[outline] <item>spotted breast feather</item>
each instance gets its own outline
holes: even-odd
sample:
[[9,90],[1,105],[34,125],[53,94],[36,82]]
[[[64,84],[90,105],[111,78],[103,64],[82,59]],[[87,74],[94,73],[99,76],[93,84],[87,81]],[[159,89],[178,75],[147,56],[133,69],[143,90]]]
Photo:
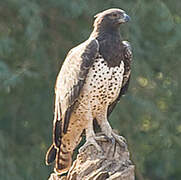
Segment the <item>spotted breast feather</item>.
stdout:
[[109,104],[108,111],[108,116],[109,116],[115,107],[116,105],[119,101],[121,97],[121,96],[125,94],[128,88],[131,75],[131,70],[132,54],[132,50],[129,42],[127,41],[122,41],[121,45],[123,49],[122,51],[122,55],[124,64],[124,70],[122,86],[120,90],[119,94],[115,101],[110,105]]

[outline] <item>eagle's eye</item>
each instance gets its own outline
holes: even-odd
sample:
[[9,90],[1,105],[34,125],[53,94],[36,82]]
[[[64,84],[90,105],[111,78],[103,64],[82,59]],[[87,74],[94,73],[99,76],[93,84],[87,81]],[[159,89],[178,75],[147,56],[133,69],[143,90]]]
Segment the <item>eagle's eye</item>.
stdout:
[[117,13],[113,13],[112,16],[114,17],[118,17],[118,14]]
[[119,15],[117,13],[113,13],[109,15],[110,20],[111,19],[115,19],[118,18]]
[[117,13],[113,13],[112,15],[115,19],[116,17],[117,19],[118,15]]

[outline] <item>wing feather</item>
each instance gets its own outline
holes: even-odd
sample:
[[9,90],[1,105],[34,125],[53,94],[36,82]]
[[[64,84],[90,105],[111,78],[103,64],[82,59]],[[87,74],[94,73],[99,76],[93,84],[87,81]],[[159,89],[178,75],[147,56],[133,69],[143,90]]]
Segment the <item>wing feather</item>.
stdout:
[[[66,134],[69,124],[70,117],[74,107],[75,103],[76,102],[78,98],[85,81],[89,70],[93,63],[96,56],[99,48],[98,41],[94,39],[92,40],[88,40],[76,47],[71,50],[68,54],[66,58],[59,74],[57,78],[55,89],[55,95],[56,93],[55,102],[54,127],[54,143],[55,145],[59,145],[62,134]],[[55,126],[60,125],[57,121],[61,121],[61,130],[60,131],[56,131],[57,127]],[[60,112],[61,114],[61,119],[59,116]],[[58,134],[58,133],[55,132],[59,132],[59,137]]]

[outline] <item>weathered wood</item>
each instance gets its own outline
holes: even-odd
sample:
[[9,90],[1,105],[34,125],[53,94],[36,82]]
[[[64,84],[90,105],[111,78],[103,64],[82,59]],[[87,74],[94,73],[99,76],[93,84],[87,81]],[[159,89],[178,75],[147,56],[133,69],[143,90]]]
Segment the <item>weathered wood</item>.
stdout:
[[50,180],[133,180],[135,179],[134,172],[134,166],[130,160],[129,152],[128,151],[127,147],[123,148],[118,144],[116,143],[114,147],[111,142],[106,140],[104,141],[98,141],[99,145],[103,148],[104,153],[98,152],[94,146],[88,146],[88,147],[85,151],[78,154],[77,158],[72,165],[71,169],[69,171],[67,176],[60,177],[58,176],[54,173],[52,173],[49,179]]

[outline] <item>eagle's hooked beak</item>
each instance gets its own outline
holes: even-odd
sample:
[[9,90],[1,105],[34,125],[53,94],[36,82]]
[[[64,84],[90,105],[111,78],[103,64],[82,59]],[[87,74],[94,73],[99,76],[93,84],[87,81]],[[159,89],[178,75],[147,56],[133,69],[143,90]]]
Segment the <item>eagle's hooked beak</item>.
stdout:
[[120,17],[119,23],[124,23],[130,21],[131,18],[130,18],[125,12],[121,18]]
[[124,15],[124,21],[126,22],[130,21],[131,17],[130,19],[130,15],[129,17],[125,12]]

